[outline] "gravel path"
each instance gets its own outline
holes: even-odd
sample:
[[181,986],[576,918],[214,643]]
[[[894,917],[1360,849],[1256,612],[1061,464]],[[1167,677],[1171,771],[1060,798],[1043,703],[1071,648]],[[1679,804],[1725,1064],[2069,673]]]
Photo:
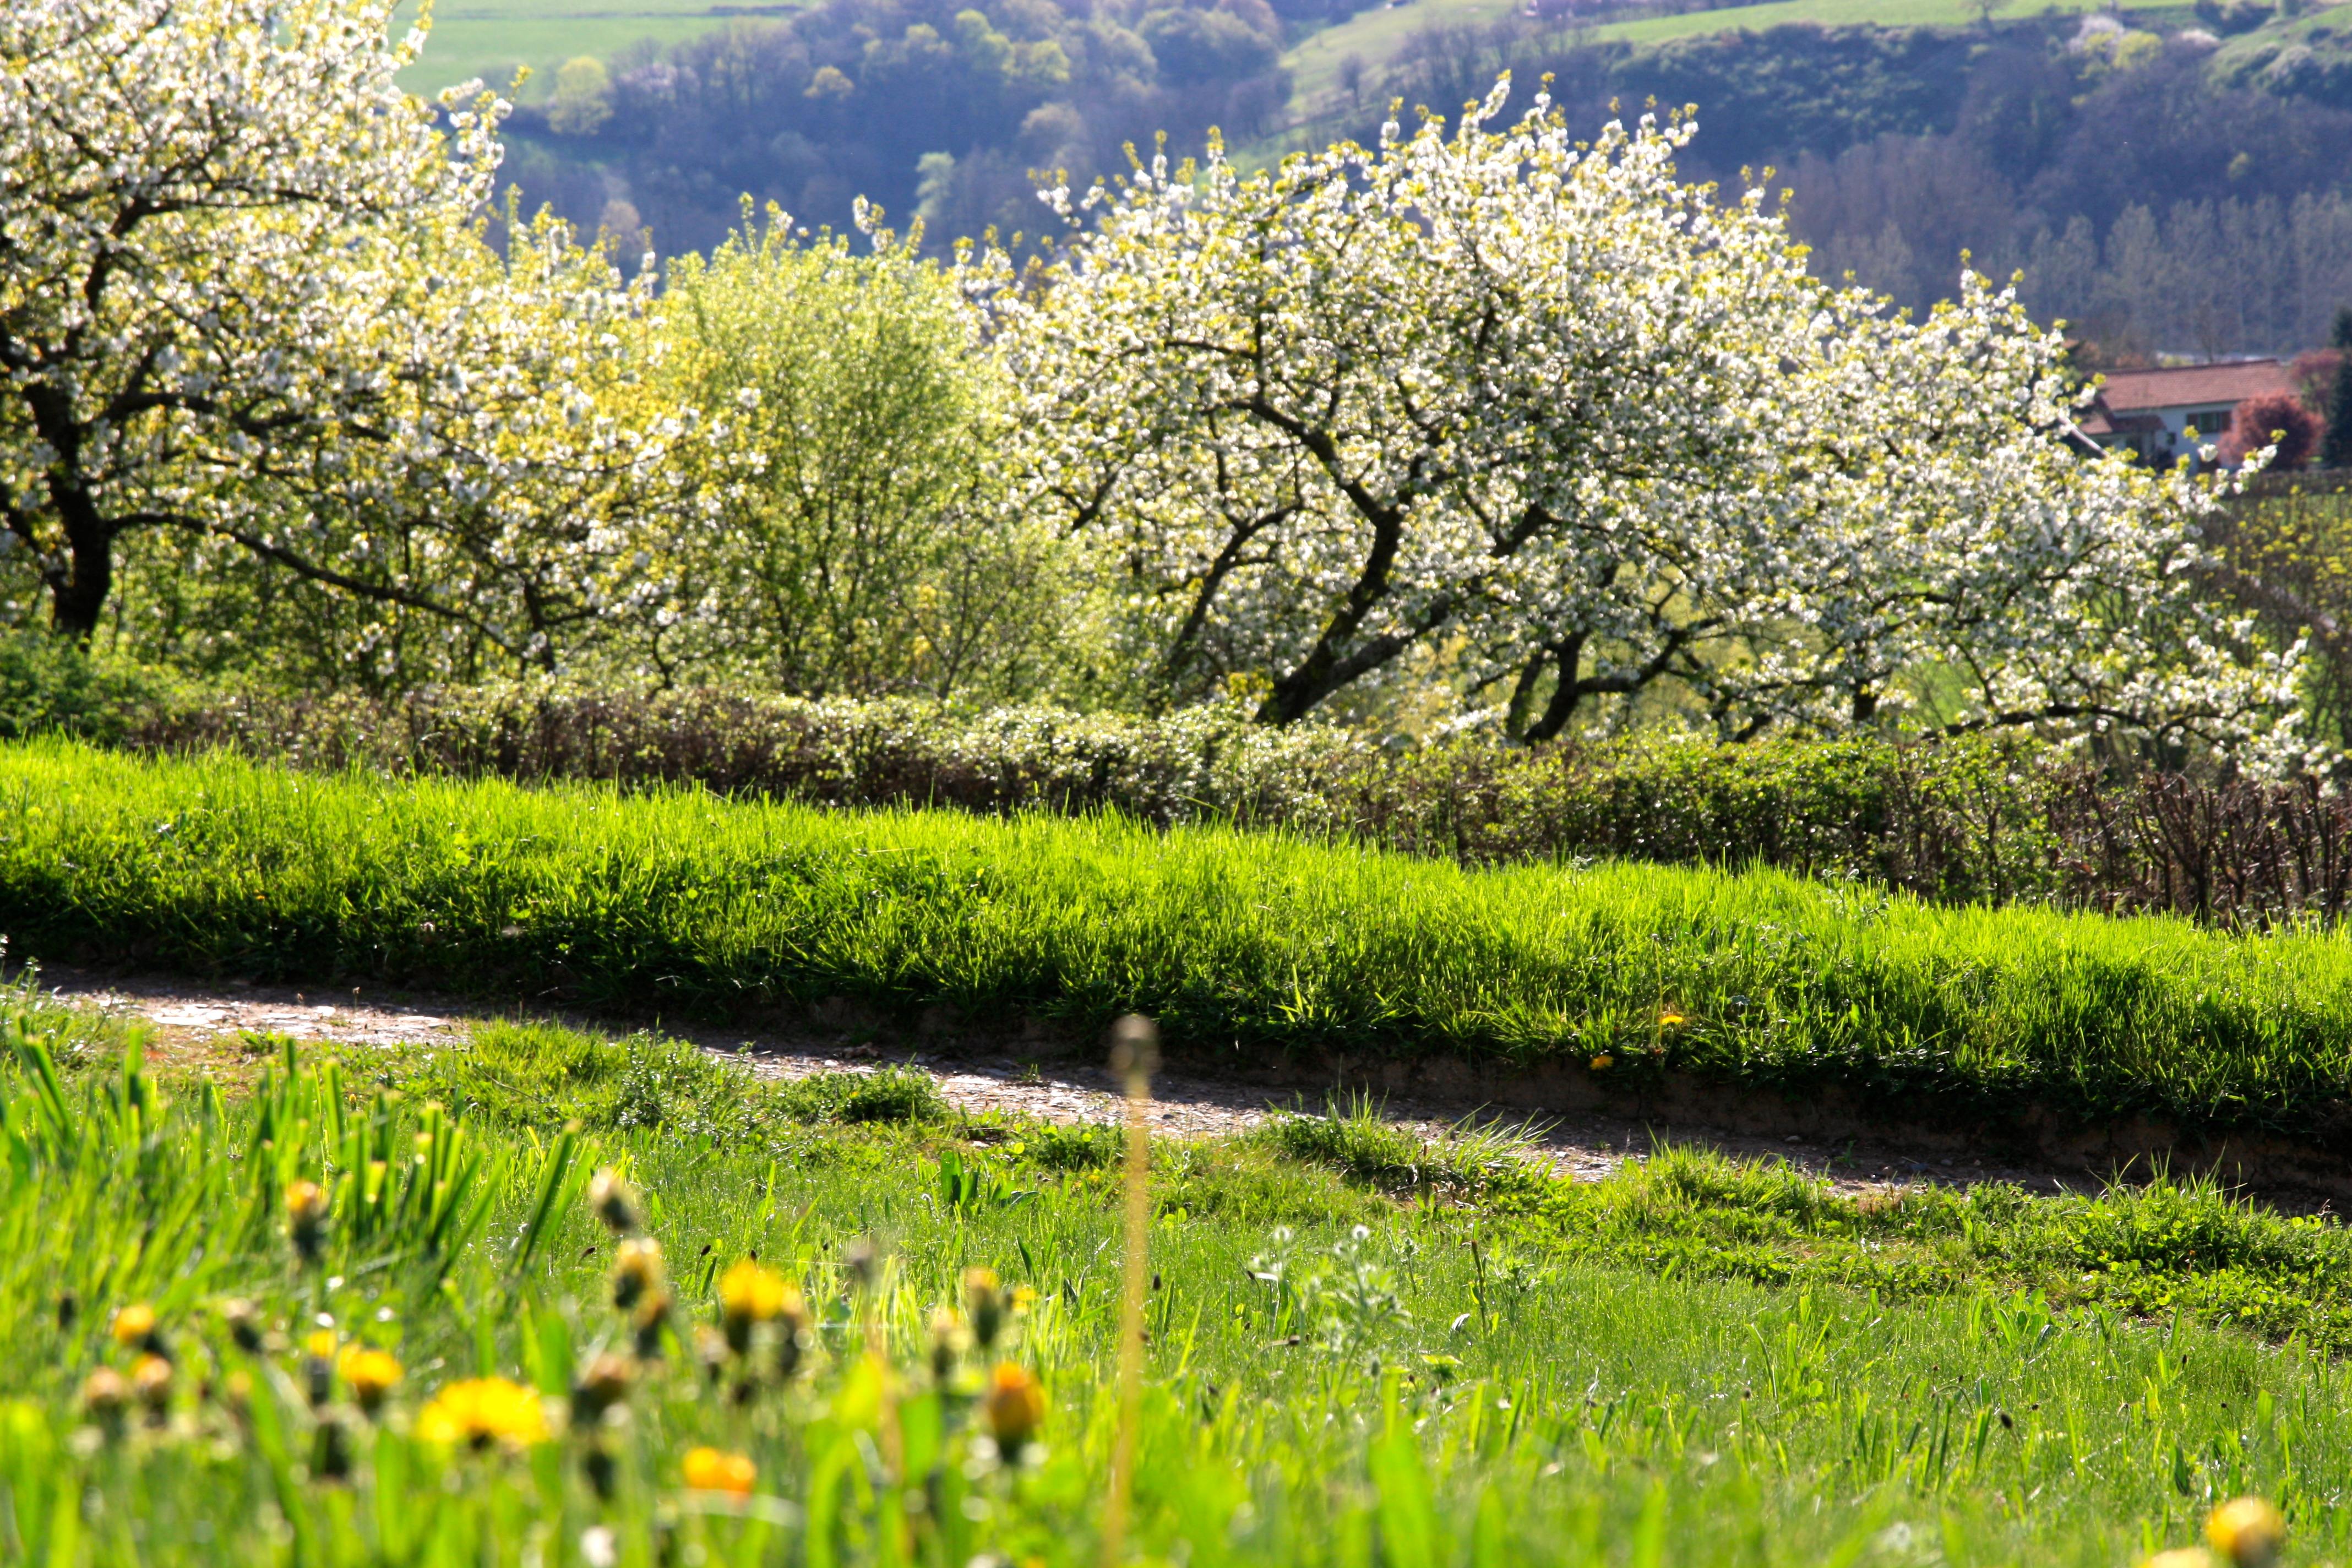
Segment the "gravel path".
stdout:
[[[269,1032],[345,1046],[461,1045],[482,1015],[450,998],[410,994],[314,993],[234,983],[215,987],[176,978],[111,974],[48,966],[40,972],[41,987],[60,999],[152,1025],[158,1062],[214,1060],[242,1031]],[[983,1055],[876,1049],[846,1030],[757,1034],[686,1027],[667,1031],[744,1062],[756,1075],[788,1079],[824,1070],[866,1070],[894,1063],[932,1072],[950,1106],[972,1113],[998,1110],[1066,1123],[1108,1121],[1122,1114],[1109,1073],[1092,1065],[1003,1056],[1001,1043]],[[1532,1146],[1562,1173],[1596,1180],[1663,1142],[1696,1143],[1738,1155],[1772,1154],[1847,1188],[1864,1190],[1927,1183],[2012,1182],[2041,1192],[2096,1190],[2086,1173],[2020,1167],[1985,1159],[1955,1158],[1862,1141],[1838,1146],[1730,1135],[1710,1128],[1656,1125],[1583,1114],[1537,1121]],[[1170,1072],[1155,1080],[1152,1119],[1169,1135],[1199,1136],[1237,1132],[1297,1102],[1295,1096]],[[1388,1117],[1432,1136],[1483,1108],[1391,1098],[1381,1107]],[[594,1019],[566,1020],[595,1027]]]

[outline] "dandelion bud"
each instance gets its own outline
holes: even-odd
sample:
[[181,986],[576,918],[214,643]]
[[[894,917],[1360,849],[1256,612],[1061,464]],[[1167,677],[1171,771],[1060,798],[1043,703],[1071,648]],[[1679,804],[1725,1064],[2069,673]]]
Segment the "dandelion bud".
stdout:
[[318,1183],[301,1179],[289,1184],[284,1191],[289,1240],[305,1264],[316,1262],[321,1247],[328,1205],[328,1197]]
[[740,1498],[750,1496],[757,1479],[756,1467],[747,1456],[718,1450],[708,1447],[697,1447],[685,1455],[681,1466],[686,1485],[691,1489],[729,1493]]
[[84,1381],[80,1392],[82,1405],[89,1415],[110,1426],[119,1420],[131,1395],[131,1387],[119,1373],[109,1367],[100,1367],[90,1373]]
[[342,1421],[331,1415],[319,1422],[314,1437],[311,1474],[318,1480],[339,1483],[348,1479],[352,1467],[348,1434]]
[[633,1316],[634,1347],[636,1355],[640,1361],[658,1360],[662,1352],[662,1333],[667,1321],[671,1300],[666,1290],[655,1288],[640,1302]]
[[152,1307],[144,1303],[133,1303],[123,1308],[116,1314],[110,1331],[115,1342],[127,1348],[139,1348],[152,1352],[157,1347],[157,1317]]
[[982,1402],[989,1428],[1006,1462],[1014,1462],[1045,1417],[1045,1395],[1034,1375],[1018,1364],[1006,1363],[996,1365]]
[[2210,1517],[2205,1533],[2210,1543],[2239,1568],[2266,1568],[2275,1560],[2284,1542],[2285,1523],[2278,1510],[2264,1499],[2245,1495],[2219,1506]]
[[962,1348],[963,1332],[953,1314],[943,1308],[934,1312],[931,1321],[930,1367],[935,1384],[945,1385],[950,1378]]
[[171,1363],[161,1356],[151,1353],[142,1356],[134,1366],[131,1381],[131,1390],[153,1416],[160,1418],[168,1405],[173,1382],[173,1372]]
[[809,1338],[811,1324],[803,1296],[797,1288],[788,1286],[786,1302],[778,1316],[777,1373],[779,1380],[788,1382],[795,1375]]
[[314,1409],[324,1406],[331,1397],[337,1340],[332,1331],[321,1329],[313,1332],[306,1338],[303,1368],[308,1400]]
[[[586,1447],[582,1455],[582,1469],[599,1500],[611,1501],[616,1489],[617,1465],[610,1450],[599,1442]],[[603,1561],[608,1565],[616,1558],[608,1547]]]
[[855,1285],[861,1289],[871,1289],[878,1271],[879,1257],[877,1250],[870,1241],[859,1240],[845,1250],[843,1261]]
[[992,1347],[1003,1326],[1004,1305],[1000,1281],[993,1270],[980,1267],[967,1268],[964,1275],[966,1307],[971,1324],[973,1339],[984,1352]]
[[619,1310],[630,1310],[644,1296],[659,1291],[664,1280],[664,1261],[659,1243],[650,1237],[634,1237],[619,1243],[612,1272],[612,1284],[614,1305]]
[[339,1359],[338,1370],[362,1410],[373,1418],[379,1412],[389,1391],[402,1380],[404,1372],[397,1360],[383,1351],[355,1346],[346,1347]]
[[226,1301],[220,1309],[222,1317],[236,1347],[248,1353],[257,1352],[263,1345],[259,1310],[249,1300],[239,1298]]
[[572,1399],[574,1408],[592,1417],[597,1416],[626,1398],[634,1380],[635,1369],[627,1360],[618,1355],[606,1353],[595,1358],[574,1390]]
[[696,1323],[694,1335],[696,1358],[701,1365],[708,1379],[714,1383],[720,1377],[730,1353],[728,1342],[724,1335],[708,1324]]
[[628,1235],[638,1229],[637,1194],[614,1168],[607,1166],[595,1173],[589,1188],[590,1206],[608,1229],[618,1235]]

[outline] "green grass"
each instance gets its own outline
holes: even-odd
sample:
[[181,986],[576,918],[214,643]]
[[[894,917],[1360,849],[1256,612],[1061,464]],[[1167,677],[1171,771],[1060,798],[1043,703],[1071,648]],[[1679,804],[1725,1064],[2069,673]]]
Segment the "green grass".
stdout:
[[[1439,27],[1485,26],[1508,18],[1522,8],[1513,0],[1412,0],[1409,4],[1362,10],[1341,23],[1312,32],[1286,52],[1282,64],[1293,78],[1290,133],[1246,148],[1247,161],[1259,163],[1334,134],[1349,105],[1338,76],[1341,61],[1352,55],[1364,60],[1375,83],[1380,68],[1418,32]],[[1771,0],[1765,4],[1728,6],[1595,25],[1575,35],[1578,43],[1623,42],[1647,45],[1727,31],[1765,29],[1795,22],[1833,26],[1869,25],[1885,27],[1974,27],[1981,26],[1978,7],[1965,0]],[[2095,0],[2037,0],[2030,5],[2012,0],[1996,15],[1996,23],[2045,13],[2073,15],[2100,8]],[[1460,105],[1428,105],[1451,118]],[[1702,124],[1707,106],[1700,104]]]
[[[1121,1258],[1111,1162],[1046,1153],[1043,1130],[1002,1123],[967,1140],[942,1123],[800,1121],[796,1146],[669,1126],[546,1127],[544,1097],[668,1048],[520,1028],[493,1049],[281,1062],[249,1094],[152,1081],[117,1034],[15,994],[2,1007],[10,1058],[0,1068],[0,1527],[8,1559],[55,1563],[397,1564],[651,1563],[1095,1563],[1114,1417],[1108,1384]],[[1334,1565],[1977,1563],[2113,1564],[2189,1538],[2213,1500],[2249,1490],[2276,1499],[2291,1519],[2290,1566],[2352,1548],[2347,1370],[2319,1347],[2095,1304],[2066,1310],[2006,1282],[2000,1237],[2148,1228],[2130,1196],[2053,1204],[1999,1194],[1962,1234],[1974,1198],[1867,1212],[1781,1167],[1675,1155],[1593,1187],[1496,1174],[1488,1200],[1384,1194],[1327,1168],[1365,1142],[1289,1133],[1157,1150],[1135,1538],[1147,1563]],[[510,1455],[430,1442],[416,1418],[442,1387],[480,1374],[565,1394],[597,1354],[634,1343],[604,1296],[612,1244],[579,1196],[592,1165],[625,1167],[667,1258],[675,1305],[613,1418],[555,1404],[548,1440]],[[1739,1231],[1846,1226],[1890,1249],[1940,1237],[1958,1263],[1941,1294],[1733,1278]],[[812,1326],[789,1384],[768,1360],[700,1362],[720,1269],[752,1253],[807,1288]],[[155,1415],[88,1411],[79,1394],[94,1369],[134,1364],[110,1328],[131,1303],[152,1304],[173,1374]],[[979,1441],[978,1379],[999,1358],[1034,1369],[1047,1395],[1038,1444],[1009,1468]],[[330,1373],[314,1402],[303,1340],[320,1326],[397,1355],[407,1375],[373,1421]],[[932,1326],[970,1265],[992,1267],[1023,1305],[992,1353]],[[1647,1266],[1593,1251],[1598,1216],[1717,1233],[1717,1245]],[[747,1507],[682,1488],[683,1451],[702,1444],[749,1455],[759,1472]],[[320,1180],[335,1196],[315,1264],[296,1257],[278,1215],[287,1179]],[[2260,1217],[2186,1188],[2154,1201],[2201,1217],[2208,1272]],[[456,1117],[424,1095],[472,1083],[474,1112]],[[988,1178],[946,1194],[940,1167],[950,1154]],[[240,1348],[225,1306],[250,1302],[255,1348]],[[1541,1212],[1548,1196],[1589,1205],[1580,1219]],[[877,1258],[871,1291],[856,1285],[857,1257]]]
[[1612,866],[1469,870],[1396,855],[1204,827],[1160,833],[1121,821],[825,809],[719,801],[700,794],[308,776],[226,759],[142,761],[60,742],[0,749],[0,925],[19,955],[122,959],[197,973],[309,981],[426,981],[487,996],[563,996],[592,1006],[712,1016],[843,996],[906,1016],[943,1005],[988,1027],[1035,1015],[1090,1031],[1128,1009],[1154,1014],[1178,1047],[1246,1059],[1328,1049],[1606,1062],[1606,1081],[1636,1089],[1676,1069],[1722,1083],[1803,1094],[1834,1084],[1914,1115],[2001,1114],[2025,1107],[2089,1118],[2162,1111],[2198,1128],[2317,1126],[2352,1077],[2352,938],[2318,932],[2229,935],[2173,920],[1932,907],[1860,886],[1812,884],[1778,873]]
[[[745,0],[730,5],[723,0],[438,0],[425,47],[416,62],[401,74],[402,86],[425,96],[476,77],[503,92],[520,67],[534,73],[520,93],[522,101],[543,102],[552,92],[554,71],[563,63],[583,54],[610,62],[619,51],[646,40],[668,45],[727,25],[731,16],[778,9],[778,0]],[[400,13],[404,22],[413,22],[417,5],[413,0]]]

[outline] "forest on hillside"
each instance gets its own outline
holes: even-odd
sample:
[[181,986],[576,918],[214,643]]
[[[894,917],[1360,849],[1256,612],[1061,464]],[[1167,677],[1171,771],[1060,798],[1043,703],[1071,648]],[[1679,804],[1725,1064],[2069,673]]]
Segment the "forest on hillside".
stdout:
[[[2068,317],[2114,361],[2168,353],[2292,352],[2321,342],[2335,307],[2352,296],[2352,74],[2307,40],[2265,52],[2222,35],[2271,14],[2238,0],[2212,24],[2161,35],[2112,16],[2001,21],[1981,29],[1783,26],[1640,46],[1593,42],[1586,28],[1522,16],[1490,27],[1428,27],[1389,61],[1347,72],[1355,104],[1314,121],[1311,131],[1375,138],[1390,100],[1453,110],[1507,71],[1528,88],[1548,72],[1572,121],[1600,127],[1612,102],[1697,106],[1701,130],[1684,167],[1723,182],[1768,165],[1794,195],[1792,223],[1827,275],[1853,274],[1915,308],[1952,293],[1963,247],[1996,276],[2022,266],[2036,313]],[[739,221],[742,197],[780,205],[807,225],[845,227],[861,195],[898,222],[921,216],[935,248],[990,228],[1035,233],[1047,219],[1034,195],[1038,176],[1062,173],[1076,185],[1125,170],[1129,145],[1197,153],[1214,126],[1231,145],[1272,147],[1297,112],[1280,52],[1331,0],[826,0],[792,17],[739,20],[692,41],[566,68],[551,102],[520,110],[509,126],[509,175],[530,205],[545,200],[583,227],[610,229],[626,252],[705,250]]]

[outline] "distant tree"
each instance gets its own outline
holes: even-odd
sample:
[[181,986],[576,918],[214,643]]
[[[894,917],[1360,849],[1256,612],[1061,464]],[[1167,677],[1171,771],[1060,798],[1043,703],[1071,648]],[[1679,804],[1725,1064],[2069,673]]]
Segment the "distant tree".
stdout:
[[2284,470],[2305,467],[2319,446],[2322,434],[2321,421],[2290,393],[2275,393],[2246,399],[2235,408],[2230,428],[2220,446],[2223,461],[2234,465],[2242,462],[2248,455],[2265,447],[2276,446],[2271,467]]
[[2322,466],[2331,468],[2352,468],[2352,306],[2339,307],[2331,335],[2332,345],[2339,353],[2339,360],[2327,405],[2327,420],[2321,453]]
[[612,117],[611,79],[605,66],[593,58],[578,57],[562,65],[557,72],[555,94],[548,113],[549,127],[560,134],[585,136],[599,131]]

